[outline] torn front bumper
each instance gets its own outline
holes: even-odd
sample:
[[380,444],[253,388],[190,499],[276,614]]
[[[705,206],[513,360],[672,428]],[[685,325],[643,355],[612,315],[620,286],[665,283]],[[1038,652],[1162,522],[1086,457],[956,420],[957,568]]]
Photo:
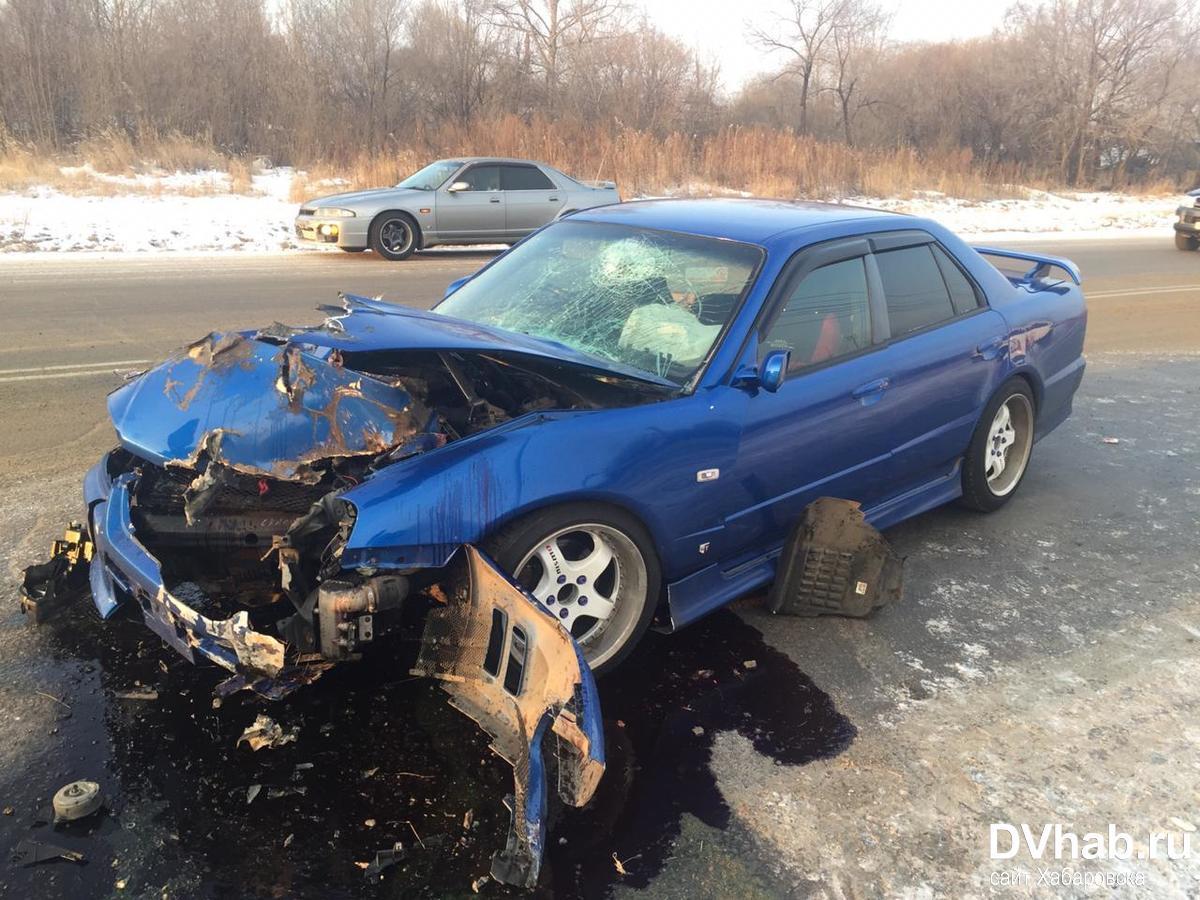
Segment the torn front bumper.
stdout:
[[131,490],[137,475],[125,472],[114,479],[109,476],[106,457],[86,475],[84,492],[89,514],[89,528],[94,547],[89,576],[92,599],[101,616],[108,619],[125,600],[131,599],[140,606],[146,625],[187,660],[194,663],[199,655],[234,674],[221,692],[246,686],[268,697],[278,697],[319,674],[329,665],[321,661],[291,664],[285,660],[285,643],[253,629],[244,610],[226,619],[208,618],[175,596],[165,587],[159,562],[137,539],[131,519]]
[[605,767],[601,711],[593,677],[577,644],[554,615],[495,568],[475,547],[466,544],[453,559],[446,604],[430,614],[414,674],[440,679],[454,706],[476,722],[492,739],[491,749],[514,767],[514,791],[506,801],[512,817],[506,848],[493,855],[491,877],[506,884],[533,886],[537,880],[544,846],[549,767],[542,751],[548,732],[554,732],[558,794],[564,803],[581,808],[592,798]]

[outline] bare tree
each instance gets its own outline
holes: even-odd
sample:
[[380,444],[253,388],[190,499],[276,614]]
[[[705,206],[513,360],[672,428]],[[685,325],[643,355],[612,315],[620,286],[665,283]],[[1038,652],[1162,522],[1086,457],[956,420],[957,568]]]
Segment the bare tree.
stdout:
[[829,91],[836,97],[845,142],[852,146],[854,142],[852,128],[858,113],[875,102],[866,95],[863,89],[863,74],[881,50],[884,31],[889,20],[880,7],[869,0],[847,0],[834,20],[830,35],[831,50],[828,65],[831,72]]
[[493,15],[497,22],[517,32],[521,37],[532,67],[542,76],[548,102],[553,102],[562,76],[566,56],[574,49],[599,37],[605,27],[614,24],[624,8],[620,0],[493,0]]
[[770,52],[782,51],[792,58],[781,74],[794,74],[798,80],[799,102],[799,115],[798,128],[803,134],[808,132],[809,101],[816,87],[815,80],[835,31],[844,24],[855,0],[790,0],[788,12],[776,17],[775,27],[770,29],[758,27],[748,23],[750,39]]

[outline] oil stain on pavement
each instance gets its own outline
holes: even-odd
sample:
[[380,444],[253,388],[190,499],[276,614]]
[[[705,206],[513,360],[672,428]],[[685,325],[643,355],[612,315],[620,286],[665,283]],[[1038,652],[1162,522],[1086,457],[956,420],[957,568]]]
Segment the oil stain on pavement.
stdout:
[[[466,897],[522,894],[481,878],[508,831],[508,813],[500,801],[511,789],[511,769],[489,751],[485,736],[453,709],[433,683],[407,674],[418,642],[401,638],[274,705],[240,694],[214,709],[211,690],[221,673],[192,667],[165,648],[135,620],[98,625],[84,603],[36,633],[52,659],[63,695],[53,698],[59,715],[41,753],[20,771],[0,774],[0,803],[13,812],[0,818],[0,845],[8,854],[24,838],[83,852],[88,863],[50,862],[18,868],[10,858],[0,873],[0,894],[70,897],[106,895],[188,897]],[[781,765],[798,765],[837,754],[850,745],[856,729],[800,670],[732,612],[722,611],[674,636],[651,634],[618,672],[599,682],[606,723],[608,770],[592,803],[583,810],[553,810],[538,895],[601,898],[619,886],[646,887],[672,857],[685,814],[720,830],[732,819],[708,766],[714,736],[735,730]],[[59,786],[81,777],[100,781],[108,798],[104,812],[77,823],[51,825],[50,797]],[[298,733],[295,741],[253,753],[236,739],[261,711]],[[364,870],[379,850],[401,845],[398,862],[364,885]]]

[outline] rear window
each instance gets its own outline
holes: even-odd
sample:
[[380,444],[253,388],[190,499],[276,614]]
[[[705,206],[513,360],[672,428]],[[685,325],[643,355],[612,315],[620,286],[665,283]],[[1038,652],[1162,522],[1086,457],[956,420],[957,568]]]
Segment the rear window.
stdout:
[[529,166],[503,166],[501,170],[502,184],[503,189],[509,191],[532,190],[554,190],[554,185],[546,175],[536,168]]
[[960,268],[942,248],[936,245],[930,246],[949,292],[954,309],[957,314],[964,314],[979,307],[979,299],[974,287],[970,281]]
[[876,257],[886,300],[892,337],[897,337],[952,318],[955,314],[948,289],[929,245],[923,245],[878,253]]

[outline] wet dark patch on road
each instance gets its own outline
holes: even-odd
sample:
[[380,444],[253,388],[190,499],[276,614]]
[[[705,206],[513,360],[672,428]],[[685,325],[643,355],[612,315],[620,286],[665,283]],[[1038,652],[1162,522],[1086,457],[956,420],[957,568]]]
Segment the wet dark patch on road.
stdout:
[[[546,896],[603,897],[615,883],[645,888],[672,855],[683,815],[689,813],[711,827],[725,829],[731,817],[709,766],[713,740],[720,731],[734,731],[751,740],[757,751],[784,765],[800,765],[841,753],[855,738],[856,728],[837,711],[832,701],[788,657],[768,646],[759,632],[726,609],[674,635],[650,635],[620,670],[599,683],[607,724],[608,770],[595,798],[583,812],[564,816],[560,828],[550,836],[547,868],[542,885]],[[618,873],[614,856],[626,873]]]
[[[100,625],[83,603],[34,637],[54,659],[56,720],[42,752],[22,771],[0,774],[0,805],[13,807],[13,815],[0,817],[1,893],[70,897],[112,894],[120,883],[128,896],[213,897],[470,897],[508,831],[508,813],[500,801],[511,789],[511,772],[471,722],[449,707],[436,684],[407,675],[417,640],[397,639],[356,665],[345,665],[279,704],[240,694],[214,709],[211,691],[222,672],[192,667],[165,648],[135,619]],[[651,635],[619,672],[601,682],[609,766],[596,798],[585,810],[554,810],[539,895],[605,897],[616,884],[645,887],[671,858],[685,813],[722,830],[731,819],[708,765],[713,739],[722,730],[736,731],[781,765],[798,765],[838,753],[854,739],[854,728],[800,670],[732,612],[724,611],[674,636]],[[70,825],[51,825],[50,798],[58,786],[81,777],[100,781],[108,799],[104,813]],[[296,742],[255,752],[236,745],[239,734],[261,711],[299,732]],[[50,862],[19,869],[6,857],[23,837],[84,852],[89,863]],[[362,866],[398,842],[404,850],[380,882],[365,882]],[[521,895],[492,882],[482,882],[482,895]]]

